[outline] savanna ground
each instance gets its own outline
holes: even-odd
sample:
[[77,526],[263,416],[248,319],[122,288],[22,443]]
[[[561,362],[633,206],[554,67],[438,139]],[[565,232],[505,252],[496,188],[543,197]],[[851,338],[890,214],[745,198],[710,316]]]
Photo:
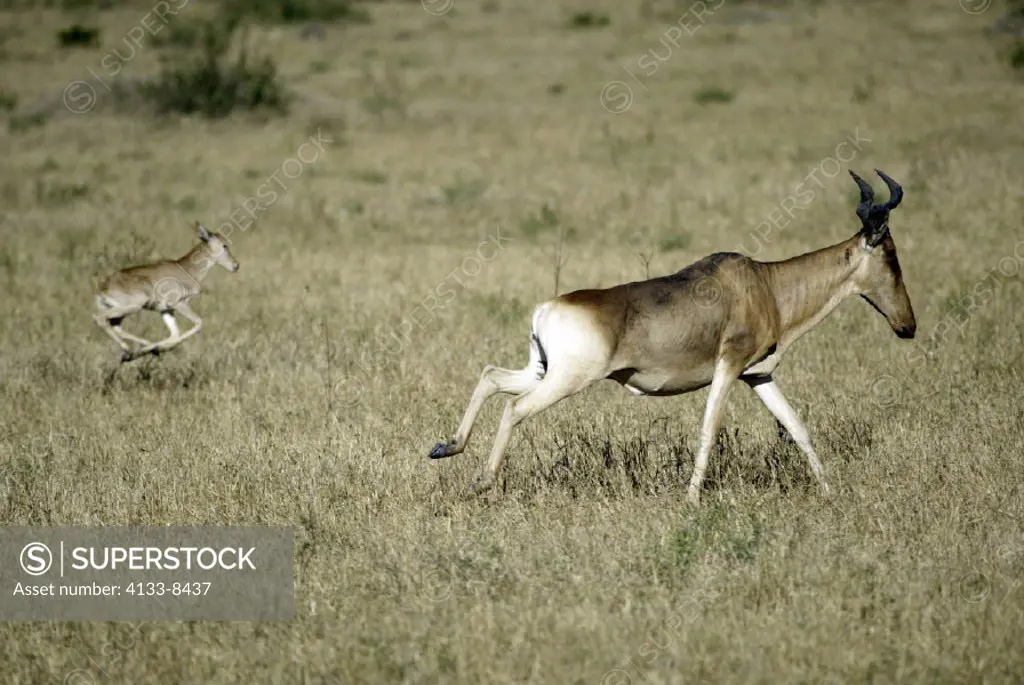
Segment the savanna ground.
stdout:
[[[649,50],[668,55],[662,37],[678,20],[695,27],[687,3],[454,2],[369,5],[371,23],[327,24],[321,35],[294,25],[253,29],[296,97],[286,117],[254,112],[216,120],[129,114],[99,85],[95,107],[76,115],[61,104],[64,87],[77,80],[131,81],[155,72],[164,49],[147,40],[115,78],[100,63],[150,8],[138,2],[103,10],[4,10],[1,74],[5,103],[0,317],[0,515],[6,524],[288,524],[296,530],[296,618],[290,623],[146,623],[4,624],[0,668],[8,683],[847,683],[1021,682],[1024,677],[1024,555],[1020,352],[1024,305],[1023,93],[1002,37],[986,32],[1005,11],[1001,3],[971,15],[954,0],[723,5],[651,72]],[[776,260],[836,242],[856,232],[854,168],[886,196],[875,166],[902,182],[907,196],[890,221],[919,325],[917,341],[900,341],[868,305],[852,299],[795,347],[775,377],[810,429],[836,493],[821,497],[799,452],[747,388],[735,387],[699,508],[683,503],[707,391],[676,398],[635,398],[608,381],[524,423],[515,434],[497,492],[467,500],[464,492],[488,453],[503,400],[490,400],[466,454],[432,463],[427,451],[455,430],[483,364],[523,366],[531,305],[560,292],[672,272],[713,251],[737,250]],[[253,225],[230,237],[240,272],[212,271],[195,306],[205,331],[168,355],[125,365],[106,383],[117,349],[91,320],[92,288],[111,269],[188,251],[193,218],[219,227],[318,131],[332,142],[286,186]],[[813,199],[762,240],[755,231],[812,172]],[[99,46],[58,49],[54,35],[75,19],[102,28]],[[162,335],[160,319],[150,313],[125,325],[136,332]],[[446,304],[428,315],[416,307],[433,296]],[[197,2],[169,21],[188,22]]]

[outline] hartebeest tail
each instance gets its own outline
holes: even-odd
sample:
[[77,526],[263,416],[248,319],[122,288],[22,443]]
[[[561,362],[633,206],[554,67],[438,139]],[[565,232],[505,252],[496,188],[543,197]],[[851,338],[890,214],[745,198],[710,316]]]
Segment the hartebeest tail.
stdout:
[[726,397],[734,381],[743,379],[795,439],[824,491],[829,492],[823,471],[804,426],[771,377],[789,347],[851,295],[862,295],[884,316],[898,337],[913,338],[916,328],[915,316],[905,288],[888,222],[889,212],[898,206],[904,193],[897,182],[876,169],[891,193],[887,203],[873,205],[873,191],[863,179],[850,171],[862,194],[856,212],[862,226],[854,236],[837,244],[782,261],[763,263],[737,253],[715,253],[671,275],[602,289],[571,292],[539,305],[533,312],[529,363],[520,371],[485,366],[458,430],[450,441],[437,444],[429,454],[434,460],[464,452],[483,402],[498,392],[516,395],[506,404],[487,465],[471,488],[476,493],[494,484],[514,427],[525,419],[605,378],[616,381],[636,395],[671,396],[710,387],[688,499],[698,501],[710,451],[719,429]]
[[[239,265],[228,249],[226,240],[217,233],[210,232],[196,220],[194,226],[200,241],[186,255],[176,260],[167,260],[121,270],[110,275],[100,285],[95,300],[97,312],[93,319],[122,349],[122,363],[147,354],[158,354],[174,347],[202,330],[202,321],[189,306],[188,302],[200,293],[201,283],[215,263],[232,272],[238,271]],[[169,330],[169,336],[164,340],[154,343],[124,331],[121,324],[125,318],[142,310],[158,311]],[[193,327],[182,335],[179,330],[174,315],[177,311],[193,322]],[[136,342],[141,346],[134,351],[127,341]]]

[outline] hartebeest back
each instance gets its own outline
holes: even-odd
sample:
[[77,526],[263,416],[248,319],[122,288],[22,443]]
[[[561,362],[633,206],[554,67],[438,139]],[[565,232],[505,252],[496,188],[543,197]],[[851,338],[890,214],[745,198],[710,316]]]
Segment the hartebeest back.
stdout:
[[854,236],[837,244],[779,262],[759,262],[738,253],[715,253],[671,275],[598,290],[577,290],[541,304],[533,311],[529,363],[518,371],[485,366],[457,432],[449,442],[437,444],[429,454],[434,460],[464,452],[482,404],[496,392],[516,395],[507,402],[487,465],[470,489],[476,493],[494,484],[515,425],[602,379],[614,379],[636,395],[668,396],[691,392],[710,385],[698,451],[687,499],[698,502],[710,451],[719,430],[726,396],[736,378],[749,385],[802,449],[824,491],[829,492],[822,468],[803,425],[771,377],[789,347],[851,295],[861,295],[885,317],[899,338],[913,338],[916,328],[915,316],[904,283],[888,221],[889,213],[899,205],[903,192],[898,183],[876,169],[891,193],[885,204],[873,205],[873,190],[863,179],[850,171],[862,194],[856,212],[862,226]]
[[[95,300],[97,312],[94,316],[95,321],[122,349],[122,362],[171,349],[202,330],[202,321],[189,306],[187,302],[200,293],[201,283],[213,266],[217,263],[230,272],[238,271],[239,265],[228,249],[226,240],[197,221],[193,224],[200,240],[185,256],[175,260],[167,260],[121,270],[110,275],[100,285]],[[122,327],[123,318],[143,310],[159,312],[169,330],[169,336],[164,340],[154,343],[124,331]],[[193,322],[193,327],[182,335],[179,330],[174,315],[177,311]],[[128,340],[139,343],[140,349],[132,350]]]

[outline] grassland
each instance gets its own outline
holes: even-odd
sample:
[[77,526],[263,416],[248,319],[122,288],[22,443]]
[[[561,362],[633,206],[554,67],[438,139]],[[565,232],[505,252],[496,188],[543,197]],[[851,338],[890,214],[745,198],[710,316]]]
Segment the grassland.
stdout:
[[[212,121],[125,113],[101,86],[91,111],[77,115],[62,106],[63,89],[75,80],[131,81],[154,73],[163,49],[147,43],[112,80],[100,62],[149,8],[133,2],[104,11],[0,11],[4,113],[0,263],[0,519],[9,524],[286,524],[296,527],[296,619],[289,624],[150,623],[128,637],[122,624],[6,624],[0,627],[0,670],[6,683],[690,683],[1011,683],[1024,679],[1024,528],[1021,383],[1024,93],[1000,41],[986,33],[1003,6],[970,15],[954,0],[757,4],[727,1],[650,73],[637,64],[687,12],[686,4],[459,0],[440,17],[413,3],[374,3],[369,24],[327,25],[322,39],[303,40],[296,25],[256,29],[296,97],[287,117],[253,114]],[[525,360],[530,306],[560,292],[671,272],[711,252],[734,249],[776,260],[845,239],[857,229],[851,167],[879,186],[874,166],[902,182],[907,194],[891,223],[919,325],[917,342],[899,341],[870,306],[851,300],[795,348],[775,377],[809,427],[836,493],[822,499],[801,456],[747,389],[735,390],[699,509],[683,503],[707,391],[672,399],[635,399],[613,383],[599,385],[523,425],[513,440],[499,490],[483,499],[462,498],[490,446],[502,402],[488,404],[466,455],[428,462],[428,449],[454,430],[484,363],[518,368]],[[126,366],[105,384],[118,352],[91,320],[92,288],[108,270],[189,250],[192,218],[220,226],[318,131],[333,142],[282,189],[254,226],[231,236],[240,272],[214,271],[195,307],[206,329],[171,355]],[[755,229],[817,168],[814,200],[760,243]],[[99,46],[60,50],[54,36],[76,18],[102,28]],[[402,322],[446,281],[456,296],[413,329]],[[472,276],[478,245],[498,231],[510,240]],[[840,171],[827,161],[857,131],[864,142]],[[127,327],[156,336],[163,328],[153,315]]]

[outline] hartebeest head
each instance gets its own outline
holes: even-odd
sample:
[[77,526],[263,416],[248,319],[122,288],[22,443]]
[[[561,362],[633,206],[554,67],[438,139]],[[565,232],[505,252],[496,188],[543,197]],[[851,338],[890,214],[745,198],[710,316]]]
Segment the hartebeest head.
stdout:
[[206,244],[208,252],[215,262],[230,272],[236,272],[239,268],[239,263],[231,254],[227,246],[227,242],[222,236],[217,233],[208,231],[208,229],[198,221],[195,221],[194,225],[202,242]]
[[876,169],[877,173],[887,185],[890,193],[890,199],[885,204],[873,204],[873,191],[870,185],[851,170],[850,174],[860,189],[860,201],[856,212],[863,225],[859,233],[862,256],[861,262],[854,275],[857,292],[884,316],[895,333],[901,338],[913,338],[916,330],[916,320],[910,299],[905,289],[895,244],[890,233],[889,212],[898,206],[903,196],[903,190],[899,184],[883,172]]

